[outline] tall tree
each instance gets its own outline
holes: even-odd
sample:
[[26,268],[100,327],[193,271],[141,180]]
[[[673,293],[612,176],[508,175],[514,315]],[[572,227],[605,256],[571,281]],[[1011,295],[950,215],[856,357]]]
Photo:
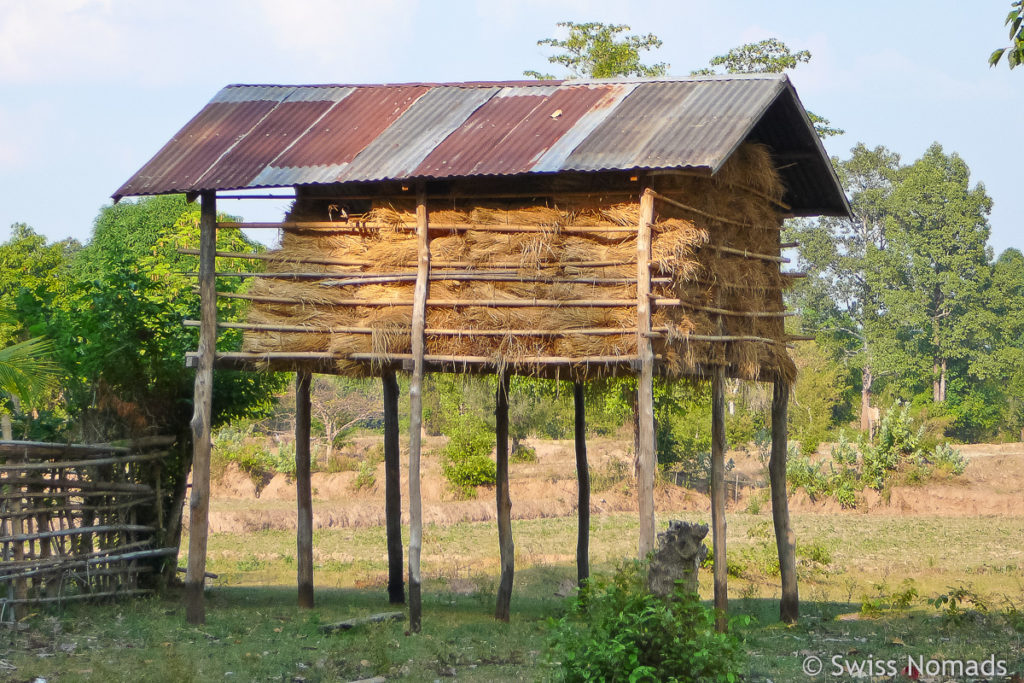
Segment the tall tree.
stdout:
[[987,244],[990,228],[987,218],[993,204],[982,184],[970,185],[970,172],[966,163],[955,153],[947,155],[939,143],[933,143],[921,158],[902,170],[891,199],[892,240],[898,245],[898,260],[890,260],[891,272],[885,295],[890,321],[912,334],[923,354],[932,360],[933,401],[940,404],[946,400],[949,362],[960,359],[969,365],[979,362],[983,347],[979,340],[984,334],[984,292],[990,277],[991,252]]
[[1010,70],[1024,63],[1024,0],[1014,0],[1011,4],[1011,9],[1006,18],[1004,24],[1009,27],[1009,37],[1011,44],[1007,47],[997,49],[989,57],[990,66],[996,66],[1005,53]]
[[900,167],[899,155],[881,146],[870,149],[858,142],[848,160],[833,159],[833,164],[849,196],[854,219],[824,217],[818,220],[794,223],[790,230],[800,243],[799,262],[810,276],[792,292],[798,307],[802,310],[805,330],[816,335],[820,343],[852,371],[859,374],[861,428],[867,430],[870,422],[872,389],[878,376],[892,371],[891,344],[886,344],[889,327],[884,320],[883,294],[888,285],[884,277],[884,258],[891,245],[887,223],[889,207]]
[[[661,47],[662,41],[653,34],[620,36],[625,32],[631,30],[630,26],[592,22],[579,23],[567,21],[556,24],[569,30],[566,39],[548,38],[537,41],[537,45],[550,47],[562,51],[547,58],[549,63],[562,65],[568,72],[568,78],[607,78],[621,76],[654,77],[666,75],[669,65],[665,63],[645,64],[641,62],[640,53]],[[523,72],[527,77],[545,80],[554,79],[554,75],[529,70]]]
[[[808,50],[793,51],[782,41],[775,38],[770,38],[758,42],[745,44],[731,49],[727,54],[714,57],[709,61],[709,67],[693,71],[691,75],[713,75],[722,73],[733,74],[760,73],[782,73],[796,68],[799,64],[809,62],[812,56]],[[831,127],[830,120],[808,111],[808,115],[821,138],[844,134],[844,130]]]

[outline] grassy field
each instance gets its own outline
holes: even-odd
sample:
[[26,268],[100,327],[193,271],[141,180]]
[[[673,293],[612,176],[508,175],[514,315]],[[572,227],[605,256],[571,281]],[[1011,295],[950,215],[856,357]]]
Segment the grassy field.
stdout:
[[[199,628],[185,625],[178,594],[99,607],[76,606],[32,615],[17,628],[0,628],[0,678],[5,680],[90,681],[336,681],[381,676],[429,681],[452,676],[464,681],[547,680],[557,676],[557,654],[546,651],[547,620],[564,610],[562,594],[574,578],[575,521],[569,517],[515,521],[517,572],[511,624],[496,623],[491,617],[497,576],[496,530],[491,522],[425,528],[423,567],[425,580],[423,634],[407,637],[402,623],[382,624],[329,635],[320,633],[320,625],[388,609],[385,592],[386,560],[383,529],[377,527],[316,532],[317,609],[302,612],[294,606],[294,534],[282,531],[211,535],[209,570],[218,574],[208,594],[208,624]],[[825,670],[816,680],[839,680],[830,658],[840,655],[849,666],[890,659],[905,663],[908,656],[926,660],[1005,659],[1008,672],[1024,672],[1024,595],[1024,518],[994,517],[925,518],[851,514],[793,516],[800,547],[801,623],[791,628],[776,623],[778,591],[771,561],[773,550],[769,515],[734,514],[729,517],[730,612],[755,617],[742,631],[747,652],[746,681],[812,680],[800,670],[807,656],[820,656]],[[632,515],[600,515],[593,519],[592,560],[595,573],[612,571],[618,559],[633,553],[637,525]],[[952,591],[958,588],[964,610],[937,609],[924,601]],[[702,597],[710,598],[710,575],[702,572]],[[706,522],[698,514],[684,513],[674,517]]]

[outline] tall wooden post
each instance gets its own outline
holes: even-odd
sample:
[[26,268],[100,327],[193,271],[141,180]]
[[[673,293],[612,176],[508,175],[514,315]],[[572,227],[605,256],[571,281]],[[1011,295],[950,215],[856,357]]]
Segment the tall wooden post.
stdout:
[[713,537],[713,562],[714,603],[716,611],[716,631],[725,632],[727,625],[726,613],[728,608],[727,583],[726,529],[724,471],[724,451],[726,439],[725,428],[725,408],[724,391],[725,369],[723,365],[714,366],[712,378],[712,401],[711,498]]
[[394,604],[404,604],[405,598],[401,514],[400,457],[398,408],[398,384],[394,371],[389,370],[382,374],[384,413],[385,508],[388,561],[388,585],[389,603]]
[[798,620],[799,605],[795,553],[795,537],[790,521],[788,506],[786,471],[788,440],[787,415],[789,388],[784,380],[779,379],[774,382],[772,409],[772,445],[769,463],[769,474],[771,490],[773,520],[779,558],[782,595],[780,605],[780,619],[787,623],[794,623]]
[[582,588],[589,578],[589,542],[590,520],[590,483],[588,462],[587,458],[585,404],[584,386],[581,380],[573,384],[574,406],[574,427],[576,466],[578,485],[578,508],[577,567],[578,584]]
[[496,508],[500,556],[500,576],[496,603],[495,618],[502,621],[510,621],[510,605],[514,576],[514,546],[511,524],[511,504],[509,486],[508,398],[510,377],[507,371],[500,372],[496,396]]
[[425,184],[421,182],[417,185],[417,233],[418,267],[415,287],[411,334],[413,361],[413,371],[410,386],[409,494],[410,500],[409,587],[409,609],[410,631],[415,633],[421,630],[421,591],[420,558],[422,546],[422,509],[420,485],[421,432],[422,424],[422,387],[424,374],[425,328],[426,303],[429,286],[429,267],[430,261],[428,228],[429,224]]
[[189,553],[185,585],[186,620],[191,624],[205,624],[204,583],[206,564],[209,507],[213,368],[216,342],[216,298],[215,275],[216,227],[216,196],[214,191],[202,191],[201,199],[199,274],[198,279],[201,306],[197,369],[194,388],[194,412],[191,422],[193,437],[192,486],[189,505],[190,509]]
[[298,606],[304,608],[312,608],[314,604],[313,571],[313,541],[310,441],[311,415],[310,393],[311,373],[306,370],[300,370],[296,375],[295,458],[296,472],[297,512],[297,564]]
[[637,243],[637,350],[640,361],[640,373],[637,386],[638,439],[637,444],[637,467],[639,510],[639,555],[642,560],[655,549],[654,483],[656,462],[656,451],[653,408],[653,374],[654,358],[651,339],[650,265],[651,245],[651,224],[654,218],[654,192],[648,187],[641,196]]

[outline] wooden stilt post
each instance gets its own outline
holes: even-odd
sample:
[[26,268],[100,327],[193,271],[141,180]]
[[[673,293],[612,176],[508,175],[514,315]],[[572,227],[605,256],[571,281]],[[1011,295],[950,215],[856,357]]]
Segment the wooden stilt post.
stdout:
[[589,578],[589,543],[590,521],[590,482],[587,456],[585,406],[584,386],[581,380],[573,384],[575,421],[574,426],[576,464],[578,484],[578,526],[577,549],[577,569],[578,583],[581,589]]
[[310,400],[311,372],[301,369],[296,375],[295,455],[296,463],[297,523],[297,564],[298,606],[304,608],[312,608],[314,604],[313,571],[313,541],[310,446],[311,410]]
[[726,438],[725,429],[724,366],[720,365],[713,368],[712,383],[712,401],[711,498],[713,536],[714,584],[714,603],[716,611],[716,630],[723,633],[727,627],[726,615],[728,606],[727,587],[726,530],[725,504],[724,453]]
[[651,326],[650,281],[651,225],[654,218],[654,192],[648,187],[641,196],[637,243],[637,303],[638,309],[637,350],[640,361],[640,374],[637,385],[638,427],[637,467],[639,510],[639,555],[642,560],[655,549],[654,479],[656,463],[656,451],[653,408],[653,375],[654,357],[650,335]]
[[790,521],[788,506],[786,471],[788,444],[787,414],[789,393],[789,388],[783,379],[774,381],[772,408],[772,445],[769,466],[773,518],[780,568],[782,595],[780,605],[780,619],[787,623],[794,623],[798,620],[799,605],[795,553],[795,537]]
[[421,591],[420,558],[422,546],[422,509],[420,485],[421,430],[422,426],[422,389],[424,373],[424,336],[427,294],[429,289],[429,271],[430,261],[428,228],[429,222],[426,199],[426,186],[421,181],[417,186],[417,277],[414,292],[411,338],[413,361],[413,370],[410,386],[409,496],[410,500],[409,583],[409,615],[411,632],[418,633],[421,629]]
[[398,411],[398,383],[394,371],[386,371],[382,376],[384,412],[385,503],[388,562],[388,585],[389,603],[394,604],[405,604],[405,595],[401,518],[400,457]]
[[201,198],[199,280],[201,319],[198,349],[198,361],[194,389],[194,412],[191,422],[193,438],[192,487],[189,504],[190,510],[189,553],[185,585],[186,621],[191,624],[205,624],[204,583],[207,553],[210,477],[213,366],[216,342],[216,298],[215,275],[216,227],[216,196],[214,191],[202,191]]
[[500,579],[497,594],[495,618],[502,621],[510,621],[510,606],[514,577],[514,546],[511,524],[511,504],[509,486],[508,394],[510,377],[506,370],[499,375],[496,397],[496,500],[500,558]]

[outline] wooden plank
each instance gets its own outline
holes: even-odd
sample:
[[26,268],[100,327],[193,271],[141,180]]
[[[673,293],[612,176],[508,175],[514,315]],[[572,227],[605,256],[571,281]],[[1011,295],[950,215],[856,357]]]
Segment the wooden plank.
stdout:
[[401,514],[401,481],[398,404],[399,388],[394,370],[389,370],[382,373],[384,425],[385,501],[387,550],[388,554],[388,594],[390,604],[405,604],[405,597]]
[[105,445],[82,445],[27,441],[16,441],[6,440],[0,442],[0,456],[10,457],[15,456],[26,458],[41,457],[80,457],[85,458],[90,456],[101,457],[114,453],[127,455],[131,452],[130,448]]
[[152,532],[156,529],[152,526],[140,525],[119,524],[115,525],[108,525],[68,528],[52,531],[16,534],[12,536],[0,537],[0,543],[31,541],[45,539],[78,535],[92,533],[106,533],[110,532],[119,533],[138,531]]
[[500,576],[496,599],[495,618],[508,623],[510,616],[510,607],[514,578],[514,545],[511,523],[511,504],[509,486],[509,436],[508,432],[509,408],[509,392],[510,374],[505,371],[500,374],[496,392],[496,405],[495,409],[496,425],[496,511],[500,559]]
[[578,381],[573,383],[574,407],[574,425],[575,453],[578,488],[578,498],[577,568],[578,585],[582,588],[589,579],[589,544],[590,522],[590,481],[587,454],[584,383]]
[[651,325],[650,271],[649,262],[651,255],[651,224],[654,219],[654,203],[655,193],[647,187],[641,197],[641,207],[637,243],[637,347],[640,360],[640,372],[637,384],[637,405],[638,427],[637,460],[639,523],[639,556],[642,561],[655,549],[654,481],[656,464],[656,447],[654,430],[653,393],[654,354],[650,337]]
[[191,624],[205,624],[204,581],[206,566],[210,486],[210,472],[213,368],[216,340],[216,291],[214,278],[216,242],[216,200],[214,191],[202,191],[201,196],[200,241],[200,275],[199,282],[202,326],[200,330],[198,352],[199,366],[196,373],[194,392],[194,413],[191,421],[193,442],[192,485],[190,500],[189,558],[185,583],[186,621]]
[[425,358],[425,340],[424,335],[427,299],[429,287],[430,253],[429,224],[425,183],[421,182],[417,184],[417,278],[414,293],[415,302],[412,318],[411,341],[413,361],[413,372],[410,384],[410,426],[409,467],[410,529],[409,554],[409,608],[410,630],[413,634],[421,631],[422,614],[420,560],[422,547],[422,506],[420,486],[420,468],[422,425],[422,392]]
[[788,436],[787,417],[789,394],[789,388],[784,380],[778,379],[774,383],[771,413],[772,421],[772,443],[769,464],[769,476],[771,487],[772,511],[780,569],[781,586],[780,619],[787,623],[796,623],[799,613],[799,603],[795,551],[795,535],[789,518],[786,473],[788,447]]
[[310,389],[311,375],[309,371],[303,370],[296,373],[295,459],[296,469],[297,523],[297,568],[298,602],[299,607],[309,609],[314,607],[313,564],[313,537],[310,447],[311,411]]
[[724,633],[727,628],[727,612],[728,608],[727,585],[726,528],[725,508],[724,455],[726,441],[725,424],[724,369],[721,365],[713,369],[712,380],[712,417],[711,480],[710,487],[713,536],[714,584],[714,604],[716,612],[716,630]]

